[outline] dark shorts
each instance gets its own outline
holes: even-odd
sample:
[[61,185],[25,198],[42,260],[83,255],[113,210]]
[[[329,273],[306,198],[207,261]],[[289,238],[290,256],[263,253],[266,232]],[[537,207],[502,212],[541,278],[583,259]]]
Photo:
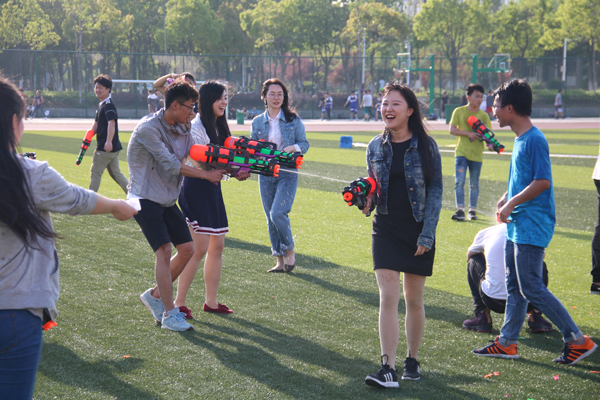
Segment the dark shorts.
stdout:
[[145,199],[140,199],[141,210],[134,217],[141,228],[143,233],[155,253],[163,244],[172,243],[174,246],[193,241],[187,225],[185,218],[179,208],[175,205],[168,207],[164,207],[152,201]]

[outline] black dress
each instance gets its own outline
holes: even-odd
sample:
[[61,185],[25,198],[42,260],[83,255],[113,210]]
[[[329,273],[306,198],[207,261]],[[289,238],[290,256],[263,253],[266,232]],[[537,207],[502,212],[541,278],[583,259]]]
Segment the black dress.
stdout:
[[424,276],[431,276],[435,252],[435,242],[430,250],[419,256],[413,256],[417,250],[417,242],[423,228],[424,222],[417,222],[414,217],[408,194],[404,165],[404,156],[410,145],[411,140],[399,143],[391,143],[393,155],[389,179],[387,206],[389,214],[381,214],[376,211],[373,220],[372,249],[374,269],[386,269]]

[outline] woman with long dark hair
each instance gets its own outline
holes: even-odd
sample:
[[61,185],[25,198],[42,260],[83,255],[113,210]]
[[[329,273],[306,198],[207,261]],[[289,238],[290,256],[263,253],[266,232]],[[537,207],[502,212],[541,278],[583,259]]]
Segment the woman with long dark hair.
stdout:
[[[180,310],[186,314],[186,318],[192,319],[191,311],[186,306],[186,298],[201,261],[207,255],[204,263],[205,295],[205,302],[203,306],[203,311],[221,313],[234,313],[225,305],[217,302],[217,295],[222,269],[222,258],[225,236],[229,232],[227,217],[220,184],[216,185],[205,179],[185,177],[183,181],[179,202],[193,239],[194,249],[194,254],[179,277],[177,293],[175,304]],[[227,87],[216,81],[207,81],[200,86],[199,93],[199,111],[192,123],[191,130],[194,143],[203,145],[210,144],[223,146],[225,139],[231,135],[226,118],[226,109],[228,102],[228,96]],[[248,172],[239,172],[235,177],[242,182],[250,176]],[[199,168],[211,168],[205,165],[194,162],[195,166]]]
[[[268,229],[272,250],[272,255],[277,258],[277,264],[268,272],[289,272],[295,267],[295,245],[288,215],[292,207],[298,183],[298,175],[295,170],[288,173],[286,167],[281,169],[278,177],[259,176],[259,185],[261,198],[268,225]],[[270,79],[264,82],[261,94],[262,99],[266,107],[266,111],[253,120],[251,130],[251,138],[255,140],[265,140],[276,144],[277,150],[291,153],[298,152],[305,154],[310,146],[306,138],[304,125],[299,117],[291,107],[287,87],[278,79]]]
[[16,150],[24,129],[23,121],[25,105],[16,87],[0,77],[0,238],[0,334],[0,392],[5,399],[31,399],[42,345],[42,320],[54,317],[59,293],[58,258],[54,243],[58,236],[53,229],[49,212],[65,213],[74,215],[110,213],[120,220],[127,220],[137,212],[123,200],[112,200],[69,183],[46,163],[18,156]]
[[426,276],[431,276],[435,253],[435,234],[442,203],[443,183],[440,154],[436,143],[424,128],[417,98],[409,87],[391,82],[384,87],[381,112],[385,127],[384,132],[370,141],[367,150],[368,175],[377,181],[377,190],[368,200],[363,212],[367,213],[373,201],[378,206],[373,219],[372,248],[374,267],[380,294],[379,328],[382,366],[378,373],[367,376],[366,381],[368,385],[380,387],[399,387],[395,362],[399,338],[398,306],[401,294],[400,273],[404,274],[402,280],[406,308],[405,323],[407,350],[402,380],[416,380],[420,378],[420,366],[417,360],[425,323],[423,296]]

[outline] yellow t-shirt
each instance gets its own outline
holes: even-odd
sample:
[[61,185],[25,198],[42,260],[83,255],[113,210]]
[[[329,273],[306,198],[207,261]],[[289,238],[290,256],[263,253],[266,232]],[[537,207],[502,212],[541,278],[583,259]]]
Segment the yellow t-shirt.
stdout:
[[[485,148],[485,142],[477,140],[470,141],[469,137],[463,136],[458,136],[455,153],[455,157],[462,156],[471,161],[482,162],[483,160],[483,152]],[[491,129],[491,121],[489,115],[480,109],[473,113],[468,109],[468,106],[464,106],[454,109],[451,119],[450,124],[455,126],[459,129],[465,131],[473,131],[467,121],[470,116],[474,116],[481,120],[487,127]]]

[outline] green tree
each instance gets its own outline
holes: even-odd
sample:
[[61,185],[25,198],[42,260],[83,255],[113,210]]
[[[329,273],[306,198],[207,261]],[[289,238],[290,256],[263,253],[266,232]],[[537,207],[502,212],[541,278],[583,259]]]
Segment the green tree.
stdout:
[[551,11],[549,0],[524,0],[518,2],[512,1],[506,6],[502,8],[494,15],[493,19],[495,28],[494,33],[498,46],[498,51],[502,53],[508,53],[513,56],[524,57],[538,57],[542,55],[544,50],[539,44],[539,40],[543,34],[545,16]]
[[346,23],[349,13],[348,7],[341,7],[330,0],[305,0],[298,3],[298,27],[300,31],[304,33],[302,40],[306,48],[310,48],[313,52],[324,65],[323,88],[327,89],[327,78],[332,61],[341,43],[340,34]]
[[369,2],[353,8],[342,33],[342,43],[349,43],[352,37],[357,44],[361,39],[363,31],[366,35],[366,46],[369,59],[369,67],[372,79],[376,79],[374,65],[375,55],[386,57],[395,56],[404,44],[410,33],[410,22],[405,14],[398,11],[380,2]]
[[40,50],[59,42],[60,38],[54,31],[54,26],[47,15],[44,13],[37,0],[11,0],[2,5],[0,13],[0,46],[3,48],[16,48]]
[[554,49],[564,46],[564,39],[574,40],[586,44],[589,61],[588,66],[588,90],[593,91],[597,91],[596,53],[596,49],[599,48],[600,36],[600,0],[562,0],[559,5],[556,13],[546,23],[546,29],[541,40],[546,49]]
[[[167,39],[169,47],[172,51],[181,53],[212,54],[218,50],[222,35],[224,30],[223,21],[217,18],[215,13],[211,8],[207,0],[170,0],[167,4],[167,16],[166,20],[167,30]],[[159,39],[157,43],[161,43]]]
[[[282,76],[291,58],[285,57],[294,49],[297,42],[298,10],[296,6],[298,2],[293,0],[284,0],[277,2],[270,0],[261,0],[251,9],[247,10],[240,14],[241,26],[244,31],[254,40],[254,47],[262,50],[263,55],[268,54],[274,54],[278,56],[275,60],[281,66]],[[271,78],[264,75],[263,70],[263,78]]]
[[414,17],[414,31],[416,38],[432,48],[436,52],[440,52],[450,60],[452,72],[453,90],[456,90],[457,58],[462,55],[470,41],[476,39],[479,32],[485,25],[478,22],[485,21],[479,14],[481,8],[475,0],[430,0],[423,4],[421,11]]
[[240,0],[234,0],[232,1],[225,1],[220,4],[216,13],[217,17],[222,20],[224,25],[227,29],[226,34],[223,35],[220,46],[220,53],[227,54],[243,54],[247,53],[249,48],[252,48],[254,40],[241,28],[240,14],[242,7]]

